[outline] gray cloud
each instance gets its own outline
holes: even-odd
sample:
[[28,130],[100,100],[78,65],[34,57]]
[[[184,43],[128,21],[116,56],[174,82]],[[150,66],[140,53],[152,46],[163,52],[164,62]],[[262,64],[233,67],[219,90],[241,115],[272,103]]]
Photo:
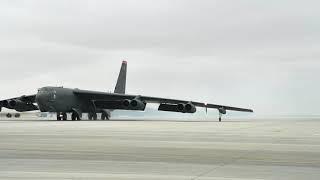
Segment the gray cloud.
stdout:
[[172,0],[168,1],[132,0],[102,1],[37,1],[1,1],[0,6],[0,59],[1,65],[0,80],[3,85],[1,89],[1,96],[8,97],[19,95],[23,93],[34,93],[36,88],[47,85],[59,85],[100,90],[112,90],[115,82],[121,60],[127,59],[129,63],[128,92],[151,95],[191,99],[216,103],[253,107],[258,115],[269,114],[320,114],[317,105],[320,99],[317,94],[320,89],[316,82],[319,76],[320,60],[319,45],[320,40],[319,5],[318,1],[251,1],[247,0],[237,1],[205,1]]

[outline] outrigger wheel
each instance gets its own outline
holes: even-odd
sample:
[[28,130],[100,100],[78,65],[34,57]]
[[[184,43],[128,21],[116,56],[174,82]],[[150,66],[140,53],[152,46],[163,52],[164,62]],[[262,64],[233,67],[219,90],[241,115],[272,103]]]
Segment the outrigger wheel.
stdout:
[[219,109],[218,107],[219,115],[219,122],[223,121],[222,120],[222,115],[225,114],[226,114],[226,109],[224,107],[220,107]]

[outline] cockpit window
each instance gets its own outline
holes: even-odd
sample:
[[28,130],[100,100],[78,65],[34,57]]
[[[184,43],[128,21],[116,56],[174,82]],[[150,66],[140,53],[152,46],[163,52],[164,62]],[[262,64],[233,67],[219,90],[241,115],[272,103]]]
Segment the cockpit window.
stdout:
[[43,93],[46,92],[42,89],[38,89],[38,93]]

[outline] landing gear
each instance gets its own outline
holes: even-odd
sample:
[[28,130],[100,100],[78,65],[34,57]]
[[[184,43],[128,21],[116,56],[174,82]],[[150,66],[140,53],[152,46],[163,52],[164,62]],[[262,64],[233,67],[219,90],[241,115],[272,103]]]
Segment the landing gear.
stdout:
[[81,120],[82,116],[82,111],[79,109],[77,109],[73,108],[72,111],[71,119],[74,120]]
[[[73,109],[72,111],[71,118],[73,120],[81,120],[82,114],[80,110]],[[67,112],[58,112],[56,113],[57,115],[57,121],[61,121],[62,120],[66,121],[68,116],[67,117]]]
[[67,120],[67,113],[63,113],[57,112],[57,119],[58,121],[62,120],[66,121],[64,120]]
[[227,113],[226,112],[226,111],[225,107],[220,107],[219,109],[218,107],[219,115],[219,122],[223,121],[222,120],[222,115]]
[[58,121],[62,120],[61,113],[58,113],[57,111],[57,121]]
[[91,120],[97,120],[97,114],[92,112],[91,112],[89,113],[88,114],[88,119]]
[[71,116],[72,121],[79,120],[81,120],[80,116],[77,114],[79,113],[73,112]]
[[102,112],[101,116],[101,120],[109,120],[109,114],[105,112]]
[[62,118],[64,121],[67,120],[67,113],[62,113]]

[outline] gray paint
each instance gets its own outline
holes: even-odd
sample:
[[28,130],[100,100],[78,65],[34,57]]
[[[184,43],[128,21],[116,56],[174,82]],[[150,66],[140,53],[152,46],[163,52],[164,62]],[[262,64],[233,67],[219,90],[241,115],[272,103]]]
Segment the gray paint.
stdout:
[[[102,112],[101,120],[105,117],[110,117],[110,111],[119,109],[144,111],[147,103],[156,103],[160,104],[158,111],[166,111],[186,113],[195,113],[197,107],[218,109],[219,113],[219,121],[221,121],[221,115],[226,114],[226,110],[231,111],[253,112],[253,110],[222,105],[208,104],[201,102],[174,99],[139,95],[133,95],[125,94],[127,67],[127,62],[123,60],[121,67],[116,86],[115,93],[111,93],[67,88],[59,87],[53,87],[47,86],[39,89],[37,94],[28,96],[24,96],[2,100],[0,102],[0,107],[3,107],[20,111],[30,111],[39,109],[42,112],[57,112],[57,120],[67,120],[67,114],[68,112],[72,113],[72,120],[81,120],[82,116],[82,113],[89,113],[89,118],[97,119],[96,113]],[[32,108],[28,108],[30,105]],[[37,106],[34,105],[35,102]]]

